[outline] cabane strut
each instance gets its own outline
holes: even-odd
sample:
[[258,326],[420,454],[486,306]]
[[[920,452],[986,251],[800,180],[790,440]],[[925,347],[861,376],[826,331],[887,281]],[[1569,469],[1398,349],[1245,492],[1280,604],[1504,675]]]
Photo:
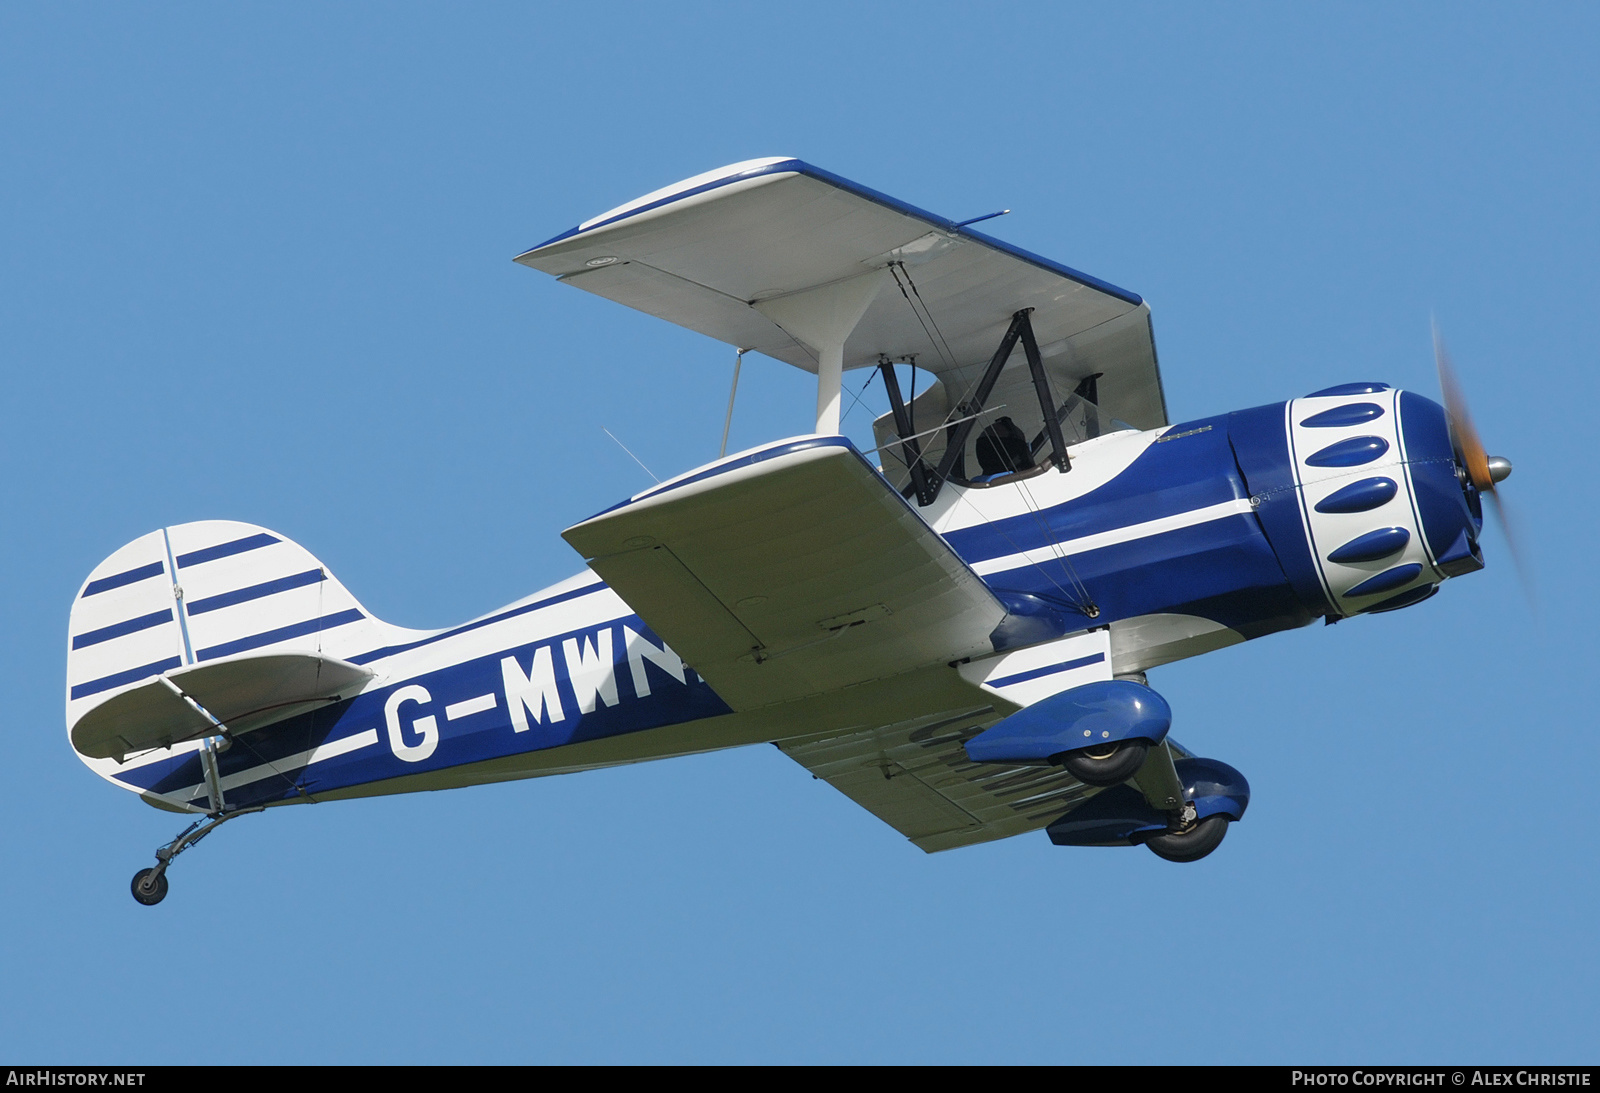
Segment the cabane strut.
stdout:
[[[1022,343],[1045,428],[1030,446],[1030,454],[1037,455],[1046,442],[1051,446],[1050,463],[1063,473],[1071,469],[1061,428],[1061,422],[1031,323],[1031,307],[1014,312],[1009,326],[977,386],[969,397],[952,410],[947,420],[954,422],[946,429],[946,447],[937,467],[930,467],[923,457],[910,410],[903,398],[893,365],[886,357],[878,362],[891,406],[896,433],[901,441],[902,457],[911,475],[907,494],[915,493],[919,506],[927,506],[937,498],[944,482],[957,478],[955,471],[963,460],[966,444],[981,412],[1018,342]],[[1092,405],[1098,374],[1082,380],[1074,394]]]

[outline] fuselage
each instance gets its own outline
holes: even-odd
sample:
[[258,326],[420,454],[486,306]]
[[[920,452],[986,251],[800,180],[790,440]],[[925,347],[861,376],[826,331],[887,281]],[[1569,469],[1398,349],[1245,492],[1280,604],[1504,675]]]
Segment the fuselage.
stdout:
[[[1118,431],[1070,448],[1071,466],[987,488],[947,486],[921,514],[1013,613],[992,636],[996,652],[1108,626],[1114,672],[1124,675],[1308,622],[1407,606],[1429,596],[1445,578],[1479,568],[1477,497],[1459,483],[1443,412],[1432,401],[1374,384],[1354,384],[1309,397],[1148,431]],[[368,688],[349,699],[242,735],[215,758],[228,808],[456,786],[603,766],[769,740],[851,719],[847,703],[821,699],[801,709],[732,710],[616,593],[589,571],[459,627],[339,655],[376,673]],[[165,807],[203,812],[216,810],[202,765],[201,742],[89,763],[105,776]],[[876,683],[870,701],[893,705],[897,681]],[[96,684],[69,678],[69,699]],[[721,462],[690,475],[716,474]]]

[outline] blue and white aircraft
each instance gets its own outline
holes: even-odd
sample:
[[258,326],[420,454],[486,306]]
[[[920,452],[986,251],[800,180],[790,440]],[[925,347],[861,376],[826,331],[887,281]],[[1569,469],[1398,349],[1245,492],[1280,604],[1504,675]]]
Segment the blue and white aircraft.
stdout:
[[[160,902],[173,858],[223,822],[273,806],[465,786],[769,742],[930,853],[1045,828],[1057,845],[1144,845],[1171,861],[1208,855],[1249,803],[1244,776],[1169,739],[1170,707],[1147,681],[1150,668],[1283,630],[1421,603],[1448,578],[1481,569],[1482,502],[1511,467],[1484,454],[1440,363],[1450,407],[1370,381],[1200,420],[1169,424],[1147,304],[1137,295],[789,157],[738,163],[642,196],[528,250],[515,260],[568,284],[818,374],[816,431],[721,458],[630,497],[561,533],[587,564],[577,576],[460,626],[427,633],[375,619],[313,555],[280,534],[241,522],[205,521],[158,529],[115,552],[89,574],[70,611],[65,717],[71,746],[94,771],[159,808],[196,817],[132,882],[140,903]],[[878,448],[862,453],[840,432],[841,374],[875,367],[892,410],[874,423]]]

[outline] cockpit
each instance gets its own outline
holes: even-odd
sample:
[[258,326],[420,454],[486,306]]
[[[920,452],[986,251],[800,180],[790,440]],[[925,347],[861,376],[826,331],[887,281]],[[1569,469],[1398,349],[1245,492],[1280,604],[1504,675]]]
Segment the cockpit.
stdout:
[[[963,488],[987,488],[1027,479],[1056,466],[1064,471],[1070,468],[1069,448],[1085,441],[1131,427],[1104,414],[1099,407],[1098,372],[1083,373],[1068,354],[1046,362],[1034,342],[1027,312],[1019,312],[988,366],[945,369],[938,378],[916,367],[914,361],[878,362],[892,410],[873,421],[883,473],[902,493],[925,506],[933,501],[946,481]],[[909,373],[909,397],[900,380]],[[1023,353],[1013,353],[1020,341]]]

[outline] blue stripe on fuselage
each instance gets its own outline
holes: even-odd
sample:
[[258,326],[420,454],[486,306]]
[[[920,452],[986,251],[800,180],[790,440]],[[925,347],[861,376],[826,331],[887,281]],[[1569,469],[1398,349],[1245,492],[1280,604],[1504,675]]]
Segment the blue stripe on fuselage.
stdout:
[[1164,437],[1152,443],[1128,467],[1109,482],[1081,496],[1035,513],[1031,512],[948,533],[944,538],[969,564],[1088,536],[1249,496],[1228,447],[1227,418],[1222,416],[1173,426]]
[[[1152,613],[1197,614],[1250,635],[1304,624],[1310,618],[1300,610],[1257,523],[1250,515],[1240,514],[1071,555],[1071,565],[1101,611],[1098,617],[1084,625],[1101,625]],[[1061,600],[1056,582],[1066,583],[1061,567],[1045,563],[1042,567],[1026,566],[986,577],[991,586]]]
[[595,583],[520,605],[412,642],[383,647],[350,657],[350,662],[361,665],[448,639],[458,635],[553,605],[602,591],[608,586],[598,579]]
[[[306,767],[284,767],[285,778],[272,775],[224,791],[230,808],[287,799],[300,795],[295,783],[311,794],[726,714],[732,711],[702,679],[686,668],[683,682],[645,656],[630,658],[623,629],[627,627],[658,650],[664,644],[635,615],[538,640],[413,677],[253,732],[218,757],[222,778],[375,729],[379,742]],[[511,657],[524,675],[533,675],[543,657],[552,669],[561,718],[524,713],[529,731],[517,732],[513,726],[502,662]],[[612,689],[617,701],[611,706],[598,696],[593,711],[583,714],[568,661],[567,641],[579,655],[598,656],[603,631],[610,631],[612,657],[600,689]],[[198,757],[189,754],[117,774],[118,779],[138,788],[168,794],[196,785],[202,779]],[[418,686],[427,692],[427,701],[404,700],[395,713],[400,747],[415,746],[425,738],[414,727],[420,719],[432,717],[439,740],[431,755],[418,763],[402,760],[393,748],[385,704],[398,689]],[[494,707],[448,720],[446,707],[485,695],[494,696]],[[641,695],[634,682],[634,660],[644,674],[648,695]]]
[[[1071,554],[1067,564],[1055,561],[1027,564],[983,578],[995,590],[1029,592],[1072,612],[1062,593],[1080,580],[1101,612],[1095,619],[1081,619],[1083,626],[1101,625],[1149,613],[1198,614],[1250,636],[1302,625],[1311,618],[1296,598],[1258,520],[1253,515],[1241,513]],[[970,563],[1082,538],[1249,497],[1229,437],[1229,418],[1225,415],[1173,426],[1114,479],[1082,496],[1045,510],[950,533],[946,540]]]

